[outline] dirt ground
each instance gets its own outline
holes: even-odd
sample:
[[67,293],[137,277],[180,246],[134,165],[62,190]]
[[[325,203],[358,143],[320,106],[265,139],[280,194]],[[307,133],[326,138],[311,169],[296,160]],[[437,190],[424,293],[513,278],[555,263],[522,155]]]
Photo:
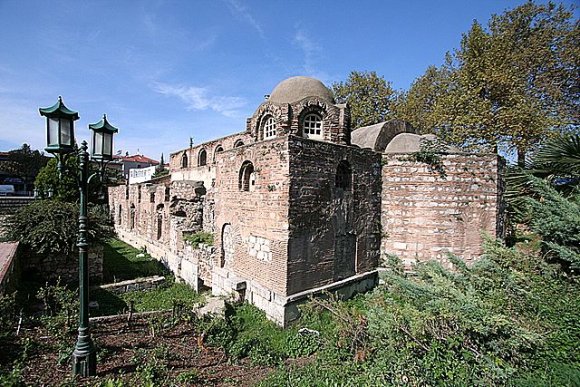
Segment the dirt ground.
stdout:
[[[97,348],[97,377],[78,379],[72,379],[70,360],[63,356],[59,365],[59,350],[67,341],[72,348],[77,337],[74,332],[60,340],[51,335],[43,328],[24,329],[19,336],[10,342],[0,352],[0,364],[3,369],[13,362],[18,348],[28,339],[30,342],[28,356],[24,362],[23,375],[27,385],[36,386],[53,386],[66,385],[97,386],[109,379],[121,379],[129,386],[145,384],[143,375],[148,372],[157,378],[155,385],[251,386],[271,373],[272,368],[252,366],[248,361],[235,362],[229,361],[223,350],[207,346],[195,332],[191,323],[183,322],[175,326],[165,328],[158,326],[158,332],[152,331],[150,320],[144,319],[135,320],[130,327],[125,320],[91,323],[91,333]],[[61,353],[68,354],[67,347]]]

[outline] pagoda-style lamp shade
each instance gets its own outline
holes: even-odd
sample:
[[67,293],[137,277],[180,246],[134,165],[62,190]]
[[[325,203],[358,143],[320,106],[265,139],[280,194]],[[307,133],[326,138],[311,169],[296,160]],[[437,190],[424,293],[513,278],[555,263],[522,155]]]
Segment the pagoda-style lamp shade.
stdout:
[[92,137],[92,142],[91,157],[95,160],[104,161],[108,161],[112,160],[113,152],[113,134],[118,132],[118,129],[111,125],[107,120],[106,114],[98,123],[88,125],[93,132]]
[[75,140],[74,135],[74,121],[79,119],[78,113],[67,108],[64,104],[60,95],[56,104],[48,108],[40,108],[39,111],[41,115],[47,117],[47,144],[46,151],[53,154],[66,154],[72,152],[74,149]]

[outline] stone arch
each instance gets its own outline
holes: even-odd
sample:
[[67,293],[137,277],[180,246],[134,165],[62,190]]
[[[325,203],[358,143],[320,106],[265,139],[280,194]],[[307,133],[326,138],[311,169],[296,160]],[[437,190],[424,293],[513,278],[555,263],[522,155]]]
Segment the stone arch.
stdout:
[[218,145],[217,145],[214,151],[213,161],[215,164],[217,154],[223,152],[224,150],[223,146],[220,144]]
[[135,227],[135,219],[136,215],[135,206],[133,203],[130,206],[130,219],[129,226],[130,230],[133,230]]
[[255,184],[255,173],[254,175],[255,170],[252,162],[248,160],[243,162],[239,172],[239,178],[238,185],[240,191],[252,191]]
[[159,240],[162,238],[163,228],[163,226],[164,204],[158,204],[156,208],[156,218],[157,228],[156,239]]
[[228,222],[222,226],[221,237],[221,254],[220,267],[231,266],[233,262],[235,253],[235,234],[232,227]]
[[204,149],[206,148],[203,148],[199,150],[198,157],[198,166],[205,166],[207,163],[207,151]]
[[318,103],[304,104],[298,115],[298,135],[302,137],[320,140],[324,139],[328,137],[328,115],[324,106]]
[[187,153],[185,152],[184,151],[181,157],[181,168],[188,168],[189,165]]
[[245,145],[243,141],[244,140],[238,139],[237,139],[234,144],[234,148],[241,147],[241,146]]

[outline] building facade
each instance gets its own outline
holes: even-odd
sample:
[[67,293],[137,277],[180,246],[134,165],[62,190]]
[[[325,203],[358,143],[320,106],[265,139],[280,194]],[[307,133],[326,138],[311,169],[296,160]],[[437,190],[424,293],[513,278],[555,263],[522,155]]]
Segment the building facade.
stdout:
[[[294,76],[280,83],[247,121],[243,132],[180,150],[170,155],[170,175],[163,180],[110,188],[110,203],[119,237],[137,247],[146,247],[151,254],[161,260],[178,276],[196,287],[207,286],[217,295],[230,295],[254,304],[265,311],[268,317],[283,325],[297,317],[297,305],[311,295],[332,289],[345,297],[374,287],[382,257],[390,253],[400,255],[407,264],[428,259],[447,260],[447,253],[453,253],[471,262],[481,255],[481,230],[495,237],[501,232],[499,162],[496,155],[448,154],[441,156],[448,175],[440,176],[428,166],[410,158],[422,139],[409,125],[398,121],[351,130],[348,105],[335,103],[332,92],[316,79]],[[192,247],[186,243],[187,236],[201,232],[212,233],[214,241],[213,246]]]

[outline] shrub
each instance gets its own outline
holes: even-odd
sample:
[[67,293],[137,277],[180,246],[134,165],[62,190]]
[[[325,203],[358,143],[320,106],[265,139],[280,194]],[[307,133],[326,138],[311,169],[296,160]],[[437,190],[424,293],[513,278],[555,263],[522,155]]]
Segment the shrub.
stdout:
[[[42,254],[55,253],[69,255],[76,251],[77,236],[78,230],[79,206],[73,203],[62,202],[54,200],[38,200],[22,208],[13,216],[9,220],[8,234],[11,239],[18,240],[26,247],[35,253]],[[88,234],[89,242],[103,242],[109,237],[113,235],[113,230],[108,216],[101,206],[89,206]]]
[[206,232],[200,231],[193,234],[187,235],[184,236],[184,240],[190,243],[191,244],[193,248],[197,248],[200,244],[213,245],[213,234]]

